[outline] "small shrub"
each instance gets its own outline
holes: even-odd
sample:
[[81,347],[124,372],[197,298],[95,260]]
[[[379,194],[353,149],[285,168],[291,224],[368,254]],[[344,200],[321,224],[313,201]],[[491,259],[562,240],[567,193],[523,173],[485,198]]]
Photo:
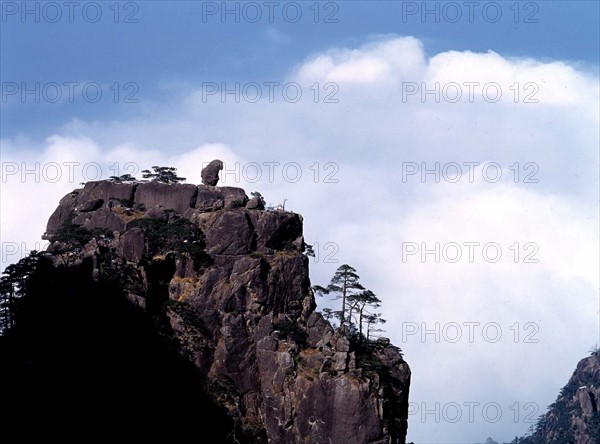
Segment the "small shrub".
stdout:
[[148,249],[145,253],[150,258],[171,251],[182,253],[189,253],[194,262],[194,266],[197,268],[210,264],[211,260],[210,256],[205,251],[205,246],[204,237],[201,231],[193,226],[187,219],[179,218],[171,221],[167,221],[163,219],[145,218],[132,221],[128,227],[138,227],[143,230],[146,238]]
[[107,238],[112,238],[113,234],[109,230],[100,228],[90,231],[80,226],[75,224],[70,220],[66,220],[57,231],[52,238],[53,241],[61,242],[80,246],[84,245],[94,238],[98,238],[102,237]]
[[289,339],[300,345],[306,344],[306,332],[298,326],[295,322],[286,319],[274,325],[274,329],[278,332],[277,337],[282,340]]
[[251,196],[254,198],[255,198],[262,204],[263,208],[266,207],[266,202],[264,198],[261,194],[260,192],[254,191],[256,192],[251,192]]

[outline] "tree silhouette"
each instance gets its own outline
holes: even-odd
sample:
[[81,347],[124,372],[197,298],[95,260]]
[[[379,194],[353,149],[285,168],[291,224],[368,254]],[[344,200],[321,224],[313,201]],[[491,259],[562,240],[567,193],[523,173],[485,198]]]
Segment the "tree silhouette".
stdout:
[[323,310],[323,314],[324,318],[328,320],[332,320],[336,315],[334,311],[332,309],[328,308],[324,308]]
[[366,340],[369,341],[372,333],[384,332],[384,330],[376,327],[377,324],[383,324],[387,322],[386,320],[382,318],[380,313],[373,314],[367,314],[363,317],[366,324]]
[[[370,290],[366,289],[357,293],[351,294],[348,297],[348,301],[350,305],[348,318],[351,320],[353,311],[356,311],[358,318],[358,328],[359,338],[363,339],[363,323],[370,319],[371,323],[381,322],[381,319],[376,316],[368,310],[368,308],[375,309],[379,308],[381,305],[381,300]],[[368,338],[368,328],[367,328],[367,340]],[[367,326],[371,325],[367,322]]]
[[329,308],[323,309],[323,317],[328,320],[335,318],[339,320],[341,330],[357,336],[359,341],[369,341],[371,333],[384,331],[375,326],[387,322],[375,310],[381,307],[381,300],[370,290],[364,288],[355,269],[348,264],[344,264],[338,268],[327,287],[316,285],[312,287],[313,292],[321,296],[333,294],[333,300],[342,300],[341,310],[333,310]]
[[14,283],[9,275],[0,277],[0,334],[14,325],[13,311],[14,303]]
[[147,169],[142,171],[143,177],[145,179],[151,179],[152,181],[156,181],[170,184],[171,183],[178,183],[186,180],[186,178],[177,176],[176,172],[177,168],[173,167],[156,166],[152,166],[153,172]]
[[[117,176],[110,176],[108,180],[112,182],[121,183],[123,183],[134,182],[138,180],[133,176],[130,174],[123,174],[125,175]],[[144,170],[148,172],[150,172],[148,170]]]
[[4,334],[5,331],[11,328],[15,325],[15,317],[18,310],[18,301],[26,294],[28,281],[35,270],[39,259],[42,254],[34,250],[27,256],[23,258],[17,263],[8,265],[2,274],[4,275],[0,278],[0,333]]
[[364,290],[364,287],[359,283],[360,278],[356,273],[355,269],[347,264],[343,264],[338,268],[327,287],[317,286],[313,287],[316,292],[321,295],[328,294],[334,294],[334,300],[342,300],[341,310],[333,312],[340,322],[340,328],[345,332],[347,328],[347,321],[351,324],[351,319],[346,315],[349,308],[347,306],[348,298],[354,295],[359,291]]

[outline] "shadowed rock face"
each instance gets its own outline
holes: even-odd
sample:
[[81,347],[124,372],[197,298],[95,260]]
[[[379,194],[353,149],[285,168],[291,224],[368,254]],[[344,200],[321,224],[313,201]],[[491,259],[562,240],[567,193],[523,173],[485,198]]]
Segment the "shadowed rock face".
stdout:
[[[92,182],[64,197],[48,222],[46,234],[54,266],[68,269],[89,262],[91,277],[99,282],[116,278],[128,300],[162,321],[162,330],[182,356],[195,365],[208,396],[233,419],[240,436],[252,443],[336,443],[351,444],[374,443],[404,443],[407,427],[410,370],[397,348],[384,341],[373,345],[369,356],[336,330],[316,311],[308,274],[308,259],[303,253],[302,216],[291,212],[258,210],[240,188],[155,183],[125,184],[106,182]],[[93,238],[83,245],[70,244],[56,234],[66,220],[86,229],[105,229],[113,234]]]
[[[19,311],[18,324],[0,339],[0,373],[5,383],[2,390],[2,428],[4,436],[16,437],[2,441],[40,442],[80,442],[92,434],[100,442],[113,442],[117,436],[127,442],[155,442],[157,436],[169,436],[169,442],[182,443],[201,433],[201,441],[213,444],[232,444],[233,421],[224,408],[215,404],[201,387],[198,369],[161,336],[152,318],[127,301],[119,280],[94,281],[88,259],[79,266],[53,267],[50,260],[44,260],[28,283],[28,290]],[[252,444],[247,440],[239,440],[241,444]]]

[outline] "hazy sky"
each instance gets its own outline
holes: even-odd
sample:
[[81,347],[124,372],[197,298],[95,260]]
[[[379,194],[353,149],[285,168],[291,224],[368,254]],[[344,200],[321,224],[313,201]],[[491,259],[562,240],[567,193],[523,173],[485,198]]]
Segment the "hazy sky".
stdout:
[[402,348],[413,371],[408,440],[423,443],[483,443],[488,436],[507,441],[524,432],[555,398],[578,362],[599,339],[598,302],[599,2],[261,2],[1,2],[1,204],[2,268],[45,243],[39,238],[60,198],[84,181],[140,171],[153,165],[174,165],[192,183],[199,183],[202,164],[218,157],[226,163],[222,184],[260,191],[273,206],[286,201],[286,208],[304,215],[306,242],[314,244],[318,257],[311,260],[311,281],[324,286],[341,263],[354,265],[365,284],[383,300],[386,334]]

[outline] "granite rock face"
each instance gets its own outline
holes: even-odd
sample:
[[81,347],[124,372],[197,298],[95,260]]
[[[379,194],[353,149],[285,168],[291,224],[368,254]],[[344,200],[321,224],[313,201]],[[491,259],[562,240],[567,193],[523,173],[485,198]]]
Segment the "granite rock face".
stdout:
[[167,184],[159,182],[149,182],[138,184],[135,190],[134,202],[141,204],[148,208],[158,205],[171,209],[179,213],[183,213],[189,208],[194,207],[197,193],[197,187],[190,184]]
[[535,426],[535,429],[531,435],[516,439],[513,443],[520,444],[560,444],[565,443],[588,444],[597,444],[600,440],[600,351],[596,351],[588,357],[581,360],[566,386],[561,391],[557,399],[549,408],[545,415],[542,415]]
[[[163,330],[176,347],[200,372],[205,390],[217,404],[224,407],[236,425],[239,435],[254,443],[340,443],[345,444],[382,443],[404,443],[407,429],[410,370],[398,349],[385,340],[374,344],[372,353],[366,356],[342,333],[336,330],[318,313],[309,280],[308,259],[303,253],[304,245],[301,215],[286,211],[265,211],[249,204],[247,194],[240,188],[156,183],[123,184],[93,181],[64,197],[48,222],[45,237],[51,241],[49,248],[55,267],[75,267],[86,261],[90,263],[94,279],[119,279],[130,301],[165,323]],[[78,243],[65,238],[63,226],[69,224],[91,232]],[[91,230],[102,230],[102,235],[93,234]]]

